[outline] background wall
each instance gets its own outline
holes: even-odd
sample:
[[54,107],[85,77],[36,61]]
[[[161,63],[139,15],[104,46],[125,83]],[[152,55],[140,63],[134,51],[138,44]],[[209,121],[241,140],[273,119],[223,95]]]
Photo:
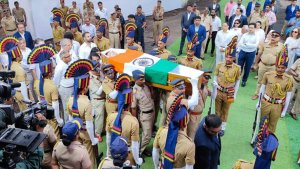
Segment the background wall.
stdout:
[[[20,6],[24,8],[26,12],[27,18],[27,30],[31,32],[34,38],[40,37],[38,38],[48,39],[52,38],[52,33],[50,25],[50,16],[52,15],[51,10],[55,7],[60,7],[59,0],[18,0]],[[135,13],[137,5],[142,5],[144,13],[148,16],[152,14],[153,7],[156,5],[156,0],[102,0],[105,8],[111,13],[114,9],[113,7],[117,4],[119,5],[125,18],[130,14]],[[186,0],[162,0],[162,4],[167,12],[168,11],[180,8],[183,6]],[[82,13],[83,2],[84,4],[85,0],[77,0],[77,6],[80,7]],[[70,7],[73,0],[65,0],[65,5]],[[97,3],[99,0],[89,0],[94,3],[95,9],[99,9]],[[10,8],[14,8],[13,4],[15,0],[9,0]]]

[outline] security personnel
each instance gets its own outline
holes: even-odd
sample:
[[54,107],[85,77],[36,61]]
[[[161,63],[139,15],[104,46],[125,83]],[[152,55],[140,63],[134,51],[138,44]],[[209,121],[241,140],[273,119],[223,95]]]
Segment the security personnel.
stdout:
[[74,40],[80,43],[81,46],[83,42],[83,40],[82,33],[78,31],[78,24],[75,22],[74,22],[70,24],[70,29],[74,37]]
[[23,68],[21,64],[22,59],[22,55],[20,50],[18,47],[14,47],[14,48],[7,52],[8,57],[10,61],[9,66],[10,70],[15,71],[15,76],[13,79],[12,77],[13,83],[20,83],[21,85],[22,86],[17,89],[16,88],[15,100],[19,107],[20,111],[27,109],[27,105],[23,102],[30,102],[28,95],[27,84],[25,83],[26,81],[26,72]]
[[80,136],[81,132],[80,129],[82,129],[83,121],[79,118],[75,118],[74,120],[65,124],[62,130],[62,140],[57,143],[54,148],[52,156],[52,167],[55,168],[62,168],[83,169],[92,168],[92,164],[86,147],[80,142]]
[[70,97],[67,103],[67,110],[69,114],[69,119],[76,118],[78,117],[82,119],[84,123],[83,128],[80,132],[80,142],[86,147],[89,156],[92,163],[92,168],[94,168],[96,154],[94,148],[96,148],[99,141],[99,139],[95,137],[93,119],[93,115],[92,106],[90,101],[87,95],[89,83],[89,76],[88,72],[94,69],[92,62],[83,58],[72,63],[67,69],[65,74],[65,78],[74,78],[74,96]]
[[118,111],[113,113],[109,114],[106,121],[107,147],[108,153],[107,151],[107,156],[110,156],[110,146],[118,136],[122,136],[128,138],[128,147],[131,146],[131,151],[127,159],[130,161],[131,165],[141,165],[143,161],[139,156],[139,123],[136,117],[133,116],[128,110],[130,109],[132,90],[130,87],[130,76],[126,74],[121,74],[116,81],[115,89],[118,99]]
[[100,137],[97,138],[101,138],[100,140],[102,141],[101,134],[103,131],[104,120],[105,110],[105,94],[103,91],[102,87],[102,83],[100,75],[100,63],[94,60],[93,59],[94,68],[90,73],[90,74],[89,94],[93,108],[93,110],[95,114],[95,130],[96,134]]
[[89,0],[85,0],[87,1],[83,3],[83,10],[87,9],[91,9],[94,10],[94,6],[92,1],[91,3]]
[[[133,88],[133,98],[131,106],[132,110],[132,115],[136,117],[139,116],[139,120],[143,131],[142,134],[141,149],[141,153],[147,156],[151,156],[151,152],[147,151],[146,148],[150,141],[152,136],[152,130],[155,117],[153,95],[150,88],[145,83],[145,76],[143,72],[139,70],[134,70],[132,73],[135,84]],[[136,111],[139,110],[139,113]]]
[[142,46],[136,43],[135,42],[134,40],[136,28],[137,28],[135,24],[136,23],[131,22],[127,22],[125,25],[125,29],[126,39],[125,49],[129,49],[136,50],[140,52],[143,52]]
[[291,117],[295,120],[298,120],[297,114],[299,114],[300,112],[300,59],[297,59],[294,64],[293,64],[289,70],[289,72],[293,77],[294,81],[293,86],[293,94],[295,97],[295,102],[292,111],[290,113]]
[[114,92],[115,78],[115,71],[113,65],[109,64],[102,66],[102,71],[105,77],[105,78],[102,83],[103,92],[105,93],[106,97],[105,106],[107,115],[108,115],[116,111],[117,109],[117,102],[116,97],[112,98],[111,95],[112,95],[116,92]]
[[281,51],[278,55],[276,59],[276,71],[270,71],[264,74],[262,81],[262,84],[260,89],[261,103],[261,120],[265,115],[269,122],[268,126],[268,130],[273,133],[275,133],[277,123],[280,117],[284,117],[286,113],[291,99],[293,84],[293,80],[291,76],[285,73],[288,63],[288,57],[287,48],[288,47],[284,46]]
[[[69,9],[66,5],[65,7],[65,3],[64,0],[60,0],[60,4],[61,6],[57,9],[59,9],[63,12],[63,16],[66,16],[68,12]],[[67,29],[66,28],[65,18],[63,18],[65,17],[61,18],[61,20],[63,28]]]
[[169,34],[169,29],[170,28],[167,27],[163,28],[162,33],[159,38],[157,47],[159,47],[155,50],[149,53],[153,55],[167,60],[168,56],[172,55],[171,52],[166,49],[166,45]]
[[[152,156],[153,156],[154,168],[157,169],[163,166],[163,168],[178,168],[193,169],[193,165],[195,164],[195,146],[191,138],[188,137],[186,133],[186,127],[188,120],[188,104],[183,97],[184,97],[182,92],[173,100],[170,107],[171,107],[168,113],[169,121],[168,127],[164,127],[159,130],[156,135],[154,140]],[[159,162],[159,155],[161,151],[162,163],[160,166]]]
[[195,44],[193,42],[189,42],[187,45],[187,56],[184,57],[179,60],[179,63],[185,66],[200,70],[202,69],[202,60],[197,58],[194,54],[195,54],[195,48],[194,50]]
[[28,58],[28,64],[39,64],[40,70],[42,76],[39,80],[35,80],[34,83],[34,89],[37,94],[38,97],[40,102],[46,101],[48,106],[52,106],[54,110],[54,116],[52,119],[48,119],[48,124],[51,125],[54,130],[56,136],[58,140],[60,139],[60,135],[59,126],[62,127],[64,122],[63,123],[63,119],[60,117],[59,106],[59,102],[58,100],[59,96],[58,89],[53,80],[51,80],[52,74],[52,67],[53,67],[51,58],[56,54],[56,53],[53,48],[50,47],[46,45],[40,45],[42,46],[35,47],[29,55]]
[[65,31],[64,28],[63,28],[59,25],[61,20],[61,18],[57,16],[53,18],[53,23],[54,25],[52,29],[53,39],[53,41],[55,45],[55,49],[58,51],[60,51],[61,46],[60,45],[60,40],[63,39]]
[[100,51],[104,51],[110,48],[110,43],[109,38],[108,40],[105,36],[104,38],[105,33],[105,29],[107,26],[104,21],[103,23],[100,23],[98,28],[96,32],[96,36],[98,37],[94,38],[94,42],[100,50]]
[[275,67],[276,62],[276,58],[278,54],[281,50],[283,46],[283,45],[280,41],[280,33],[277,31],[273,31],[271,35],[271,40],[269,43],[265,43],[259,51],[255,61],[255,66],[253,67],[257,68],[258,66],[258,77],[256,90],[254,96],[252,96],[253,101],[254,100],[258,99],[259,95],[259,91],[261,86],[261,82],[263,77],[265,73],[271,71],[275,71],[276,65]]
[[225,62],[221,62],[216,66],[215,71],[215,75],[213,83],[214,89],[213,87],[213,92],[212,96],[215,101],[215,109],[216,113],[222,120],[222,129],[219,136],[223,136],[225,132],[227,119],[229,110],[231,103],[235,100],[237,93],[240,81],[241,68],[237,65],[234,61],[236,54],[236,43],[232,43],[232,40],[229,45],[227,47],[225,53]]
[[65,21],[66,30],[70,29],[70,27],[72,23],[77,23],[75,24],[80,25],[82,21],[81,22],[80,15],[75,13],[71,13],[66,15],[64,16],[66,16]]
[[202,76],[199,84],[198,87],[199,92],[198,103],[194,108],[190,109],[189,113],[190,115],[189,122],[187,126],[187,135],[193,140],[194,140],[195,134],[201,120],[201,116],[205,107],[206,98],[211,94],[210,90],[208,88],[207,84],[209,80],[210,78],[211,80],[211,71],[205,70]]
[[10,10],[11,9],[6,9],[4,10],[3,11],[4,15],[5,15],[1,20],[1,25],[4,31],[4,33],[6,36],[11,35],[13,35],[17,30],[16,20],[14,16],[11,15]]
[[130,163],[127,159],[129,153],[128,148],[128,142],[127,138],[120,136],[114,140],[110,146],[111,157],[107,157],[102,160],[98,168],[99,169],[105,169],[112,168],[129,166],[134,169],[137,167],[134,167],[130,166]]

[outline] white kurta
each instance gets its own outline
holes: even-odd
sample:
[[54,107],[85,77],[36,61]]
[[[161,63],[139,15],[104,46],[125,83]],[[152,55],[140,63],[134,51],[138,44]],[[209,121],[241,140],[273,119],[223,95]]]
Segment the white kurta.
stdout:
[[296,51],[296,49],[291,49],[297,47],[298,47],[298,46],[300,39],[295,39],[291,37],[288,37],[285,42],[284,44],[287,45],[288,49],[288,55],[289,59],[288,64],[288,68],[289,68],[293,65],[295,57]]
[[217,64],[225,60],[225,52],[224,52],[219,51],[223,48],[225,50],[228,44],[228,42],[229,44],[231,40],[233,36],[233,35],[229,30],[226,32],[225,32],[222,30],[218,31],[218,32],[216,36],[215,42],[216,48],[216,64]]

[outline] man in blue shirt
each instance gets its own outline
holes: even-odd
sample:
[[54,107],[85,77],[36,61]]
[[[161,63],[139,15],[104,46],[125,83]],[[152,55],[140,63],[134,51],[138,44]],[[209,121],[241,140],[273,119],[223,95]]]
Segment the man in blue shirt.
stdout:
[[285,30],[289,20],[294,17],[295,17],[296,13],[296,11],[300,10],[299,9],[299,6],[297,4],[297,0],[292,0],[291,5],[288,5],[285,11],[286,16],[285,19],[284,24],[281,31],[281,34],[284,34]]
[[[197,42],[196,43],[195,52],[195,56],[198,58],[200,58],[202,42],[206,39],[206,28],[202,25],[201,24],[201,18],[200,16],[196,16],[195,18],[194,16],[194,24],[190,25],[188,30],[187,32],[187,36],[188,42],[190,42],[194,40],[195,33],[196,34],[197,32],[198,36],[197,39],[195,39]],[[201,59],[203,59],[202,57]]]
[[295,17],[292,18],[288,21],[287,26],[285,33],[286,36],[288,36],[291,31],[296,28],[300,27],[300,11],[299,9],[296,13]]
[[136,31],[135,40],[138,44],[142,46],[143,50],[144,51],[145,51],[144,36],[144,29],[146,26],[146,18],[144,14],[143,16],[142,9],[141,5],[140,4],[137,8],[137,12],[135,16],[135,22],[137,27]]
[[26,47],[31,48],[29,49],[33,49],[34,45],[33,44],[33,40],[30,32],[26,31],[25,28],[24,23],[18,23],[17,26],[18,31],[13,35],[14,37],[18,39],[20,38],[25,39],[26,43]]

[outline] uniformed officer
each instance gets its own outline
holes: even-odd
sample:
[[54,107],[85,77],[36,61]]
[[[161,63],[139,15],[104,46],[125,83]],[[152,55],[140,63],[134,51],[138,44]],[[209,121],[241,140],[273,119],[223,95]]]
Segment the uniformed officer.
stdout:
[[258,77],[256,90],[254,96],[252,96],[252,99],[255,100],[259,97],[259,91],[261,86],[261,82],[263,77],[265,73],[270,71],[274,71],[276,67],[275,65],[276,61],[276,58],[278,54],[281,50],[283,46],[283,45],[280,41],[280,33],[277,31],[273,31],[271,35],[271,40],[269,43],[265,43],[259,51],[255,61],[255,66],[253,67],[257,68],[258,66]]
[[187,45],[187,56],[184,57],[179,60],[179,63],[185,66],[200,70],[202,69],[202,60],[197,58],[195,55],[195,49],[194,49],[196,44],[192,42],[189,42]]
[[98,37],[94,38],[94,42],[100,50],[100,51],[104,51],[110,48],[110,43],[109,38],[108,40],[105,36],[104,38],[105,33],[105,29],[107,26],[107,21],[106,23],[103,19],[102,23],[100,19],[99,27],[97,28],[96,35]]
[[52,167],[55,168],[60,168],[85,169],[92,168],[92,164],[86,147],[80,142],[80,136],[83,123],[83,121],[79,118],[75,118],[74,120],[65,124],[62,130],[62,140],[57,143],[54,148],[52,155]]
[[74,40],[80,43],[81,46],[83,42],[83,40],[82,33],[78,31],[78,23],[74,22],[70,24],[70,29],[74,37]]
[[[153,156],[154,168],[157,169],[163,166],[163,168],[179,168],[192,169],[195,162],[195,146],[193,142],[187,135],[185,131],[186,130],[186,126],[188,122],[188,103],[185,101],[183,92],[175,97],[172,102],[168,114],[168,127],[163,127],[158,131],[154,140],[152,156]],[[159,155],[161,151],[162,157],[162,164],[159,164]]]
[[141,165],[143,161],[139,156],[139,123],[136,117],[132,116],[133,115],[129,112],[132,96],[132,90],[130,87],[130,76],[126,74],[121,74],[116,81],[115,89],[118,99],[118,111],[114,113],[109,114],[106,121],[107,141],[107,156],[110,156],[110,145],[118,136],[122,136],[128,138],[128,148],[130,145],[131,149],[127,159],[130,161],[131,165]]
[[112,98],[113,93],[115,93],[114,89],[115,81],[115,71],[113,65],[109,64],[102,66],[102,71],[105,77],[105,78],[102,83],[103,92],[106,94],[106,98],[105,105],[107,115],[108,115],[116,111],[117,109],[117,102],[116,97]]
[[161,4],[161,0],[157,0],[157,5],[154,7],[152,15],[153,17],[153,46],[158,43],[158,39],[160,34],[160,30],[161,30],[163,26],[163,22],[164,8]]
[[103,92],[102,85],[102,81],[100,75],[100,63],[94,60],[93,61],[94,68],[90,73],[90,79],[89,90],[89,94],[95,115],[95,131],[98,136],[98,138],[101,138],[100,140],[102,141],[101,134],[103,131],[104,120],[105,110],[105,93]]
[[65,20],[66,31],[68,29],[69,29],[72,23],[76,23],[77,25],[81,25],[81,21],[82,22],[80,18],[80,15],[75,13],[69,13],[71,14],[67,14]]
[[60,51],[61,46],[60,45],[60,40],[63,39],[65,31],[64,28],[63,28],[59,25],[61,20],[61,18],[57,16],[53,18],[54,25],[52,29],[53,39],[53,41],[55,45],[55,49],[58,51]]
[[15,77],[11,80],[13,80],[13,83],[20,83],[21,85],[22,86],[16,89],[15,87],[16,92],[15,96],[15,100],[19,107],[20,111],[27,109],[27,105],[23,102],[32,102],[29,100],[28,93],[27,84],[25,83],[26,81],[26,72],[23,68],[21,64],[22,59],[22,55],[20,50],[18,47],[14,47],[14,48],[7,52],[7,53],[9,60],[9,64],[8,68],[13,71],[15,71]]
[[[139,70],[134,70],[132,73],[135,84],[133,88],[133,98],[131,106],[132,110],[132,115],[136,117],[138,115],[142,130],[141,153],[147,156],[151,156],[151,152],[147,151],[146,148],[150,141],[152,136],[152,130],[155,117],[153,95],[151,89],[145,83],[145,76],[143,72]],[[138,112],[139,109],[139,114]]]
[[95,160],[96,156],[94,148],[98,149],[97,144],[99,141],[99,139],[95,137],[93,119],[93,115],[92,106],[90,101],[87,95],[89,83],[89,76],[88,72],[94,69],[92,62],[83,58],[72,63],[67,69],[65,74],[65,78],[74,78],[74,96],[70,97],[67,102],[67,110],[69,114],[69,119],[76,117],[81,118],[84,122],[83,128],[80,132],[80,141],[87,149],[90,159],[92,163],[92,168],[94,168]]
[[83,10],[87,9],[91,9],[94,10],[94,6],[92,1],[91,3],[90,0],[85,0],[87,1],[83,3]]
[[163,59],[167,59],[171,54],[171,52],[166,49],[166,45],[169,34],[169,29],[169,28],[167,27],[163,28],[162,33],[159,38],[157,47],[159,47],[155,50],[149,53],[155,56],[159,57]]
[[195,107],[190,109],[189,113],[190,115],[189,122],[187,126],[187,134],[193,141],[201,119],[201,116],[205,107],[205,104],[207,96],[209,96],[211,93],[207,86],[209,79],[211,79],[211,71],[206,70],[205,69],[200,81],[201,83],[198,84],[199,95],[198,99],[198,103]]
[[11,15],[10,10],[11,9],[7,9],[3,10],[4,17],[1,20],[1,25],[3,29],[4,33],[6,36],[11,35],[13,35],[17,30],[16,20],[14,16]]
[[285,73],[288,63],[288,58],[287,47],[284,45],[276,59],[276,71],[270,71],[265,73],[263,77],[259,94],[261,97],[261,106],[258,104],[256,105],[261,107],[261,120],[265,115],[269,122],[268,126],[268,130],[273,133],[275,133],[277,123],[280,117],[284,117],[286,113],[291,99],[293,84],[293,80],[291,76]]
[[169,55],[167,60],[172,62],[177,63],[177,57],[174,55]]
[[129,160],[126,160],[128,156],[128,139],[124,137],[120,136],[114,140],[110,146],[111,157],[107,157],[102,160],[98,168],[99,169],[107,169],[119,167],[126,167],[124,166],[132,167],[133,169],[137,168],[135,167],[130,166],[130,164]]
[[213,92],[212,96],[215,101],[215,109],[216,113],[222,120],[222,129],[219,136],[223,136],[225,131],[228,114],[231,103],[235,100],[237,93],[240,81],[241,68],[235,63],[234,62],[236,55],[236,43],[229,43],[232,45],[228,45],[225,52],[225,62],[221,62],[216,66],[215,71],[215,75],[213,83],[214,89],[213,87]]
[[38,97],[40,102],[46,101],[48,106],[52,106],[54,110],[54,116],[52,119],[48,119],[49,126],[50,124],[54,130],[57,139],[61,139],[60,138],[59,126],[62,127],[64,122],[62,118],[60,117],[59,106],[59,102],[58,100],[59,96],[58,89],[53,80],[51,80],[52,74],[53,72],[52,67],[53,67],[51,58],[56,54],[55,50],[51,47],[46,45],[40,45],[42,46],[35,47],[29,55],[28,58],[27,63],[30,64],[39,64],[41,75],[40,79],[34,81],[34,89],[37,94]]
[[290,113],[291,117],[296,120],[298,120],[297,114],[300,114],[300,59],[297,59],[295,63],[293,64],[289,70],[289,72],[293,77],[294,81],[293,82],[293,94],[295,97],[295,102],[291,112]]
[[[60,4],[61,6],[57,9],[59,9],[63,12],[63,16],[66,16],[68,12],[69,9],[66,5],[65,7],[65,3],[64,0],[60,0]],[[67,27],[66,28],[65,18],[63,17],[62,19],[61,17],[62,27],[66,29]]]
[[138,44],[134,41],[135,33],[137,27],[136,27],[135,23],[131,22],[127,22],[125,25],[125,29],[126,39],[125,49],[129,49],[136,50],[142,52],[143,52],[142,46]]

